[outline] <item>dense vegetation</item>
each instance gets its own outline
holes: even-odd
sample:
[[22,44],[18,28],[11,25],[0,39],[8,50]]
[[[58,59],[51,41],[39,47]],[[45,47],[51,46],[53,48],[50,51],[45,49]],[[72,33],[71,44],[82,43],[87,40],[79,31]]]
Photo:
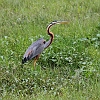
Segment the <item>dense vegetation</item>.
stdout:
[[[96,100],[100,100],[100,0],[49,0],[0,0],[0,100],[34,100],[32,99],[41,100]],[[22,68],[21,62],[23,55],[28,46],[39,38],[42,37],[48,41],[49,37],[46,32],[46,27],[52,20],[68,20],[70,23],[67,25],[58,25],[54,26],[51,30],[55,34],[55,38],[51,46],[42,53],[40,58],[37,63],[36,67],[34,69],[32,61],[26,63]]]

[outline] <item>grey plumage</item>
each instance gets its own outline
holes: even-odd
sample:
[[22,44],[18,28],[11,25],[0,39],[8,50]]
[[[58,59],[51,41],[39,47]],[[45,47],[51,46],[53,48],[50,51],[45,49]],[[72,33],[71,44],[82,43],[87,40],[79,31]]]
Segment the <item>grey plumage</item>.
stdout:
[[39,39],[30,45],[26,51],[23,57],[22,62],[23,63],[24,63],[28,60],[31,60],[32,59],[42,52],[44,49],[45,40],[42,38]]

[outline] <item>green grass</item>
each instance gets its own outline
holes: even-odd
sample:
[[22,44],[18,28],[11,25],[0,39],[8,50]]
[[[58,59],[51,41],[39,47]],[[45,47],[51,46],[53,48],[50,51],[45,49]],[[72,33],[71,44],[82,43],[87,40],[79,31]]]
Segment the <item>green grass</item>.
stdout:
[[[40,100],[99,100],[100,98],[99,93],[100,95],[100,0],[91,1],[91,0],[60,0],[29,0],[0,0],[0,100],[34,100],[32,99]],[[54,40],[51,46],[44,51],[41,55],[37,63],[36,68],[33,68],[33,64],[31,61],[27,63],[22,67],[21,62],[23,55],[30,44],[35,41],[42,36],[46,40],[50,39],[46,32],[46,27],[52,20],[68,20],[70,23],[67,25],[56,25],[51,29],[55,36]]]

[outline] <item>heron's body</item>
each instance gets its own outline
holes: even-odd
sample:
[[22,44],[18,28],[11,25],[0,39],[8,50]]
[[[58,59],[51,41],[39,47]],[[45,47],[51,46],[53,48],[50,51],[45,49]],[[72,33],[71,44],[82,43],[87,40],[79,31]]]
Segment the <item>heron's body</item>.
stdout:
[[61,24],[65,23],[69,23],[65,21],[54,21],[52,22],[48,25],[47,30],[48,35],[50,35],[50,37],[51,37],[49,41],[46,42],[43,38],[41,38],[36,41],[29,46],[24,55],[22,60],[22,64],[23,64],[27,61],[32,59],[35,58],[34,65],[35,67],[36,62],[43,50],[47,48],[48,46],[49,48],[49,46],[52,42],[54,38],[54,34],[51,32],[50,31],[50,27],[56,24],[60,24],[61,22]]
[[[26,63],[25,62],[32,59],[41,53],[44,49],[45,44],[45,40],[42,38],[39,39],[35,42],[30,45],[26,51],[23,57],[22,63]],[[41,48],[41,49],[40,50],[40,48]]]

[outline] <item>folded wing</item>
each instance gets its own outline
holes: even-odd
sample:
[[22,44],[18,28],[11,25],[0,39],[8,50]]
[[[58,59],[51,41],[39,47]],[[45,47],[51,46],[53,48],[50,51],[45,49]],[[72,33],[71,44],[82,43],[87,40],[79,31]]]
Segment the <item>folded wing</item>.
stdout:
[[22,63],[26,63],[25,62],[32,59],[38,55],[43,51],[45,47],[44,48],[45,40],[42,38],[40,38],[40,39],[36,41],[32,44],[29,46],[24,55],[22,61]]

